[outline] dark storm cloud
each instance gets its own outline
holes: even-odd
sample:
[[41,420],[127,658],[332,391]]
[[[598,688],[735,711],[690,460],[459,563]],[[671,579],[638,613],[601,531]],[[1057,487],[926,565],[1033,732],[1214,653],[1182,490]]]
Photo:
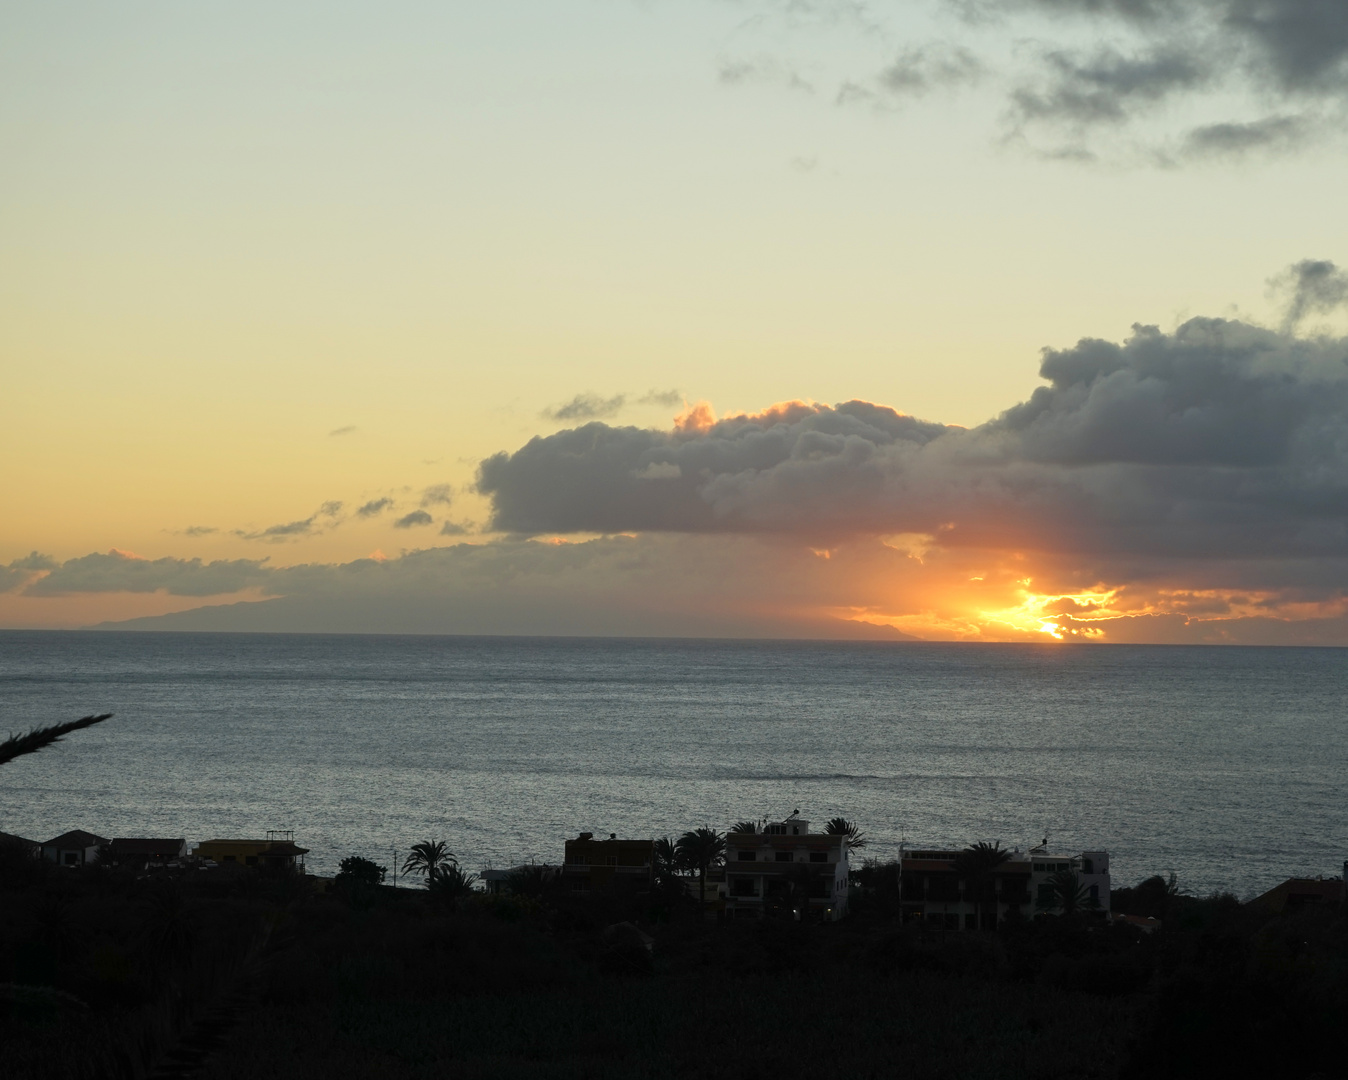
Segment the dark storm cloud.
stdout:
[[386,497],[382,497],[378,499],[368,501],[357,509],[356,513],[359,518],[368,518],[376,516],[389,509],[393,506],[393,499]]
[[274,573],[257,560],[224,560],[203,564],[200,559],[185,560],[172,558],[143,559],[121,552],[114,551],[104,554],[96,553],[66,561],[24,589],[25,595],[52,596],[79,593],[122,592],[147,593],[162,590],[174,595],[201,597],[232,593],[254,586],[264,585]]
[[433,524],[432,515],[423,510],[415,510],[394,521],[394,528],[405,529]]
[[1012,547],[1100,556],[1342,559],[1348,555],[1348,340],[1307,341],[1225,319],[1192,319],[1172,333],[1141,326],[1125,344],[1085,339],[1072,348],[1046,352],[1040,372],[1049,384],[986,425],[968,431],[924,422],[869,403],[781,406],[757,416],[731,417],[697,430],[654,431],[593,423],[532,441],[513,454],[498,454],[482,463],[478,489],[493,501],[493,528],[522,533],[588,531],[777,532],[808,539],[867,534],[926,532],[941,546]]
[[556,421],[573,421],[606,418],[616,415],[625,405],[625,395],[620,394],[606,399],[593,393],[577,394],[570,402],[544,410],[542,414],[544,418]]

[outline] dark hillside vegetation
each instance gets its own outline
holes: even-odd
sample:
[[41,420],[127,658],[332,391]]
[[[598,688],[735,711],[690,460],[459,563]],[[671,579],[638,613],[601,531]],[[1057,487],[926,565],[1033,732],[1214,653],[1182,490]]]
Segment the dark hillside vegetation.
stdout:
[[579,896],[563,892],[541,874],[521,875],[514,894],[495,896],[381,886],[375,874],[351,874],[325,892],[304,876],[253,871],[134,875],[111,869],[66,870],[7,848],[0,864],[0,1035],[6,1078],[165,1077],[255,1078],[406,1077],[771,1077],[825,1075],[864,1077],[1228,1077],[1263,1070],[1282,1077],[1343,1076],[1337,1036],[1348,1007],[1348,923],[1336,906],[1271,917],[1224,897],[1197,899],[1153,887],[1118,892],[1122,905],[1164,904],[1164,928],[1150,935],[1075,917],[1004,923],[994,932],[935,933],[899,924],[880,872],[870,876],[851,919],[827,926],[780,921],[726,923],[704,920],[681,886],[644,895]]

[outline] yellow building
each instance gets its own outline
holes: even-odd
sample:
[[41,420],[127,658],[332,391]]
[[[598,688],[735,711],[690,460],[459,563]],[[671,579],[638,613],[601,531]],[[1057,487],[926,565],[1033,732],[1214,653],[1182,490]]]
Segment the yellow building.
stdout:
[[234,865],[281,869],[304,872],[304,856],[309,850],[294,844],[292,832],[286,831],[269,831],[267,839],[216,839],[202,842],[194,848],[193,855],[198,858],[211,860],[220,865]]

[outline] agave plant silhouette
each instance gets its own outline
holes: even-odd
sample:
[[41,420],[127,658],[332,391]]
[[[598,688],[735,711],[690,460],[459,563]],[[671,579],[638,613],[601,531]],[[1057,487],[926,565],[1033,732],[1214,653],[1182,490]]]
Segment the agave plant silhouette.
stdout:
[[443,866],[458,866],[458,860],[443,841],[432,839],[413,844],[402,868],[404,874],[417,873],[430,877]]

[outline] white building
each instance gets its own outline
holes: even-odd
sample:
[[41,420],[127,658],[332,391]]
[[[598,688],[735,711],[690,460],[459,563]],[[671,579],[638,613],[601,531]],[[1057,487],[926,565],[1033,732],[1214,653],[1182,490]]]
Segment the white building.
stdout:
[[1107,851],[1088,851],[1073,855],[1050,853],[1045,845],[1025,853],[1015,850],[980,884],[961,873],[958,865],[962,852],[954,849],[910,849],[900,852],[901,901],[904,921],[919,921],[936,928],[953,929],[989,928],[1009,916],[1031,918],[1038,914],[1061,913],[1055,884],[1058,873],[1074,873],[1080,893],[1081,911],[1108,915],[1110,899],[1109,857]]
[[847,907],[849,862],[845,835],[809,832],[809,823],[795,814],[784,821],[766,824],[761,832],[727,834],[725,908],[729,918],[760,918],[769,913],[796,919],[814,918],[830,921],[843,917]]

